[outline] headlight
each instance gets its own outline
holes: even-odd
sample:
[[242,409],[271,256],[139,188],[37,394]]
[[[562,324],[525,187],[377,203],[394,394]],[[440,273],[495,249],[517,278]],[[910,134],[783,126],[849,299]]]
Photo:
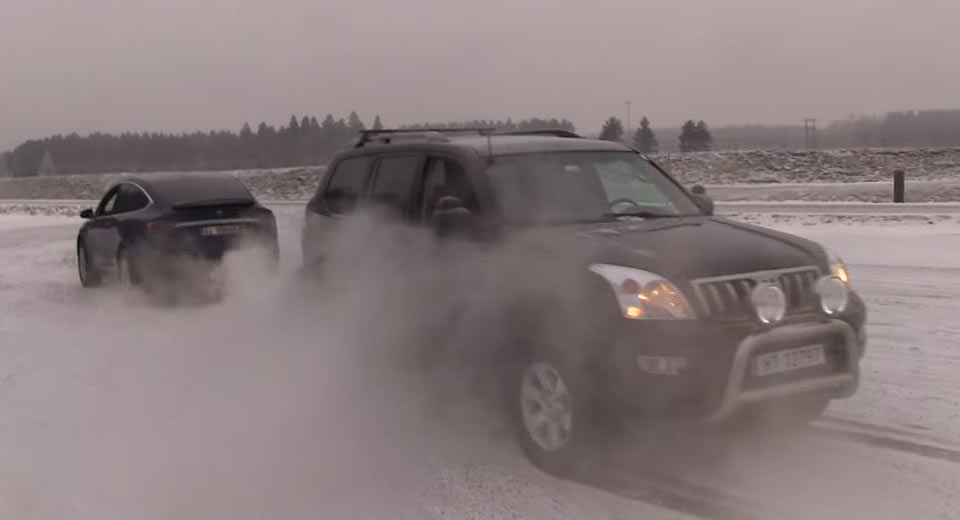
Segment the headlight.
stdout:
[[851,279],[849,270],[841,258],[828,250],[827,253],[829,269],[830,269],[830,275],[838,279],[845,284],[850,284]]
[[682,293],[670,282],[661,276],[642,270],[620,266],[604,264],[592,264],[589,270],[603,277],[612,288],[625,318],[638,320],[643,319],[694,319],[693,312]]
[[845,311],[849,302],[849,289],[847,283],[840,278],[835,276],[825,276],[818,281],[816,287],[816,291],[820,298],[820,304],[821,308],[825,314],[832,316],[839,314]]

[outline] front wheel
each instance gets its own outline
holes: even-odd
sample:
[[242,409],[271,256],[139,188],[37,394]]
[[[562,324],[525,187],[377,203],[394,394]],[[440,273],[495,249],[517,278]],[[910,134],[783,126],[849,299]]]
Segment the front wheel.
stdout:
[[575,473],[589,433],[595,426],[590,417],[582,385],[577,384],[578,379],[573,371],[557,362],[542,358],[529,361],[522,367],[515,393],[517,417],[517,426],[520,445],[526,455],[534,464],[547,471],[562,476],[568,476]]
[[85,242],[80,240],[77,246],[77,252],[78,274],[82,286],[87,288],[91,287],[95,287],[101,284],[102,278],[100,274],[92,264],[89,259],[89,254]]

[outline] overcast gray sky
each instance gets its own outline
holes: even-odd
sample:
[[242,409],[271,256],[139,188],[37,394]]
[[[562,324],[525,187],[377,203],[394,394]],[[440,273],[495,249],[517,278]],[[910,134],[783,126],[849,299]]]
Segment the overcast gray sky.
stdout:
[[842,118],[849,114],[920,108],[960,108],[960,0],[168,0],[0,0],[0,151],[28,138],[66,132],[239,129],[243,122],[282,124],[293,114],[344,117],[353,108],[369,123],[378,112],[387,124],[448,120],[541,116],[571,119],[583,133],[596,132],[605,117],[625,115],[624,101],[632,100],[634,120],[644,113],[658,126],[677,126],[686,118],[704,119],[710,123],[798,123],[802,117]]

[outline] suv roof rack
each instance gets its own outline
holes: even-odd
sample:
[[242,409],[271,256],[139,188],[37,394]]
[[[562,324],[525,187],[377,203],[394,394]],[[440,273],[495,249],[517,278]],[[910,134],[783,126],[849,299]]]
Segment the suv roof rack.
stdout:
[[425,138],[437,136],[446,133],[475,133],[479,135],[489,135],[496,132],[496,128],[476,127],[466,127],[462,128],[429,128],[407,129],[395,129],[361,130],[359,133],[359,137],[354,147],[359,148],[372,141],[375,136],[385,135],[382,139],[385,143],[389,143],[389,135],[398,134],[414,137],[421,137]]
[[574,132],[562,129],[539,129],[537,130],[527,130],[503,132],[499,132],[495,135],[529,136],[550,136],[566,138],[583,138]]

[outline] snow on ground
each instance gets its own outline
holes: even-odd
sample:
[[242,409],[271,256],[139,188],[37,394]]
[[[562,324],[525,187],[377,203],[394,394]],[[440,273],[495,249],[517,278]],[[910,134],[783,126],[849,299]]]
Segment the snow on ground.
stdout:
[[34,215],[24,214],[6,214],[0,213],[0,231],[36,227],[55,226],[59,225],[72,224],[77,222],[76,218],[68,217],[45,216],[38,218]]
[[[712,185],[707,188],[710,196],[719,201],[849,201],[877,203],[893,201],[893,179],[882,182],[833,183],[749,184],[734,184]],[[960,201],[960,180],[954,178],[934,181],[909,179],[905,184],[905,198],[907,202],[953,202]]]
[[[870,305],[870,340],[862,389],[854,398],[832,405],[823,426],[792,436],[721,442],[697,432],[650,437],[630,432],[599,456],[582,484],[557,480],[530,467],[520,455],[505,424],[458,381],[435,381],[389,360],[408,333],[385,314],[371,322],[365,307],[331,305],[297,280],[299,207],[278,207],[284,268],[277,278],[243,277],[244,257],[228,259],[229,291],[222,303],[167,308],[108,289],[82,290],[77,282],[73,245],[79,221],[37,216],[0,217],[0,518],[480,518],[689,518],[669,506],[707,518],[744,518],[710,506],[699,510],[661,488],[708,498],[710,503],[744,498],[764,518],[953,518],[960,507],[960,466],[950,458],[960,436],[958,408],[960,269],[949,260],[960,252],[960,223],[850,225],[756,215],[744,217],[822,241],[851,262],[856,286]],[[895,435],[907,443],[885,448],[828,433],[840,421],[852,421],[877,435]],[[380,281],[372,293],[388,302],[401,289]],[[921,450],[926,445],[947,446],[947,455]],[[668,476],[647,486],[650,471]],[[346,300],[369,303],[367,293]]]

